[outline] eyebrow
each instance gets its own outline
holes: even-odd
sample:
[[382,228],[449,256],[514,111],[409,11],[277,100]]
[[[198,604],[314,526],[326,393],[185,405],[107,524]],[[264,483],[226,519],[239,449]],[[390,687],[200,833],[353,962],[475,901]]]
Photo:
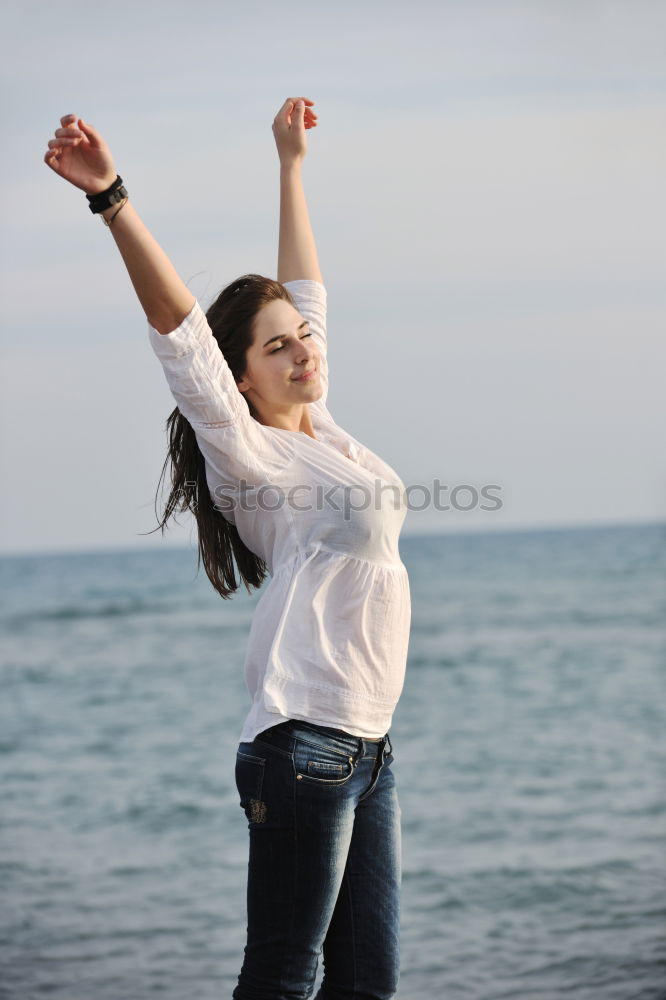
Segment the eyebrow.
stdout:
[[[277,340],[285,339],[289,334],[284,334],[282,335],[278,335],[273,337],[264,343],[263,347],[265,347]],[[299,325],[298,330],[300,331],[304,327],[308,325],[308,321],[305,320]]]

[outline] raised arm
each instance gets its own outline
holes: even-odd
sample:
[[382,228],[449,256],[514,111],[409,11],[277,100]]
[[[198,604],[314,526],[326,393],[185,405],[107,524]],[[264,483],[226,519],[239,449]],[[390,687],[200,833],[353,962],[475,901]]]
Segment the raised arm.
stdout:
[[282,283],[300,279],[308,279],[323,282],[302,182],[302,164],[307,151],[306,130],[316,126],[317,115],[312,110],[313,100],[302,98],[288,98],[274,119],[273,130],[280,161],[280,217],[277,279]]
[[[119,209],[119,205],[113,205],[101,214],[109,223],[112,234],[122,256],[137,295],[149,322],[161,334],[167,334],[176,328],[193,308],[195,300],[166,255],[141,220],[130,200]],[[107,190],[116,179],[116,171],[110,150],[100,135],[93,127],[74,115],[66,115],[50,141],[44,159],[48,166],[63,178],[92,196]]]

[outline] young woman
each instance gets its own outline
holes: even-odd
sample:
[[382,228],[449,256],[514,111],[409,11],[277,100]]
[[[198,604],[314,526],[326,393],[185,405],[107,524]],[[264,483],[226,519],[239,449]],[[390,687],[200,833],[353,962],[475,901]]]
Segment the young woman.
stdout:
[[[255,609],[244,667],[252,704],[241,733],[235,777],[250,833],[247,946],[234,1000],[289,1000],[311,996],[321,949],[325,970],[319,1000],[389,1000],[397,990],[399,960],[400,812],[394,783],[389,725],[403,685],[410,621],[408,574],[399,556],[398,538],[406,512],[403,483],[389,465],[337,425],[327,408],[326,297],[301,181],[307,130],[318,124],[312,100],[289,97],[272,122],[280,163],[280,222],[277,282],[251,273],[229,284],[205,314],[138,216],[116,171],[109,149],[95,128],[73,115],[63,117],[44,160],[59,175],[86,193],[90,207],[110,228],[149,323],[150,342],[160,360],[177,405],[168,422],[172,489],[161,524],[177,509],[189,509],[197,517],[200,555],[213,586],[225,598],[238,589],[233,560],[248,591],[272,577]],[[366,381],[370,395],[379,389],[371,369]]]

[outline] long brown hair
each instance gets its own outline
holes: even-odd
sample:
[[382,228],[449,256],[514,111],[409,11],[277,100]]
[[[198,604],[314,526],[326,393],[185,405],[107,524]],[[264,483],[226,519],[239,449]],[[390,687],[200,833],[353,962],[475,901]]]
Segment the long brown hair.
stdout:
[[[240,576],[248,592],[260,587],[267,574],[266,563],[243,544],[234,524],[230,523],[214,505],[206,480],[204,458],[199,448],[193,428],[176,406],[167,419],[168,450],[156,492],[155,509],[159,527],[164,535],[168,520],[178,512],[190,511],[196,519],[198,531],[198,568],[203,563],[207,575],[216,591],[225,599],[231,597],[239,586],[234,567],[234,558]],[[282,299],[294,305],[294,301],[286,288],[277,281],[255,274],[247,274],[225,287],[205,313],[214,337],[236,381],[244,376],[246,364],[246,353],[253,341],[255,318],[260,309],[273,300]],[[157,510],[157,498],[170,462],[171,490],[161,517]],[[257,418],[248,400],[251,416]]]

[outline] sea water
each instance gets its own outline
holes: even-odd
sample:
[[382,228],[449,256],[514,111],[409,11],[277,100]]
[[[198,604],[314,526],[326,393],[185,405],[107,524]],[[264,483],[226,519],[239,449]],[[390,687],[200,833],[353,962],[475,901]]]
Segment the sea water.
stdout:
[[[666,997],[666,524],[404,537],[400,552],[410,574],[413,616],[406,684],[391,731],[403,818],[402,1000],[655,1000]],[[232,996],[244,944],[247,831],[234,783],[235,750],[248,702],[241,665],[257,593],[222,601],[196,566],[196,551],[169,548],[157,541],[154,550],[14,557],[1,559],[3,650],[0,685],[0,999],[52,998],[67,1000],[219,1000]]]

